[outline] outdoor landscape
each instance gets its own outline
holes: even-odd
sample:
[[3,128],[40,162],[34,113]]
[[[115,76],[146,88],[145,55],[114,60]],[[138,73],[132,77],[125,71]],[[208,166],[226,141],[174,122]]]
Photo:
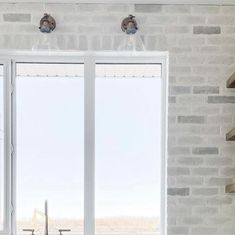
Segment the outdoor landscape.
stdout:
[[[159,235],[159,222],[160,224],[159,218],[149,217],[151,218],[145,217],[112,217],[108,218],[102,218],[96,219],[96,235],[155,235]],[[71,229],[71,232],[63,234],[67,234],[76,235],[74,234],[83,235],[83,220],[61,219],[55,220],[50,220],[49,231],[52,234],[58,234],[58,229]],[[36,221],[31,220],[17,221],[17,225],[18,234],[29,234],[29,232],[22,232],[22,230],[26,228],[30,228],[35,229],[35,234],[44,234],[44,222],[42,218]]]

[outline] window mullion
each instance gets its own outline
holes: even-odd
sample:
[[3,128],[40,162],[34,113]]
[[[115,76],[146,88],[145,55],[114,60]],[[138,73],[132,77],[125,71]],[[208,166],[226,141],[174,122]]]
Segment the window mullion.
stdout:
[[10,198],[11,202],[10,202],[11,210],[10,221],[11,219],[10,227],[11,235],[16,235],[16,184],[16,151],[15,153],[16,147],[16,93],[15,89],[16,81],[16,65],[15,61],[11,61],[11,79],[10,83],[11,101],[11,129],[11,196]]
[[84,95],[85,93],[84,102],[84,116],[85,114],[84,121],[84,235],[95,235],[95,62],[94,57],[86,56],[84,64]]
[[11,159],[12,153],[11,132],[11,62],[10,60],[6,60],[4,64],[4,72],[3,77],[4,75],[4,169],[5,167],[4,172],[5,177],[4,182],[5,186],[4,187],[5,192],[4,193],[4,231],[6,234],[10,234],[11,230],[11,206],[12,208],[11,201]]

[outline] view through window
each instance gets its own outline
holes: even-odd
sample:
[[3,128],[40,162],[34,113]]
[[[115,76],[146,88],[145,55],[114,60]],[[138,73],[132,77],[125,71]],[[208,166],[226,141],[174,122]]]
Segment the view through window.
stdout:
[[[17,234],[29,235],[31,230],[35,230],[35,235],[45,234],[45,203],[47,199],[48,213],[48,230],[50,235],[59,234],[59,229],[69,229],[62,235],[82,235],[84,230],[84,203],[84,156],[84,134],[88,134],[84,128],[84,82],[84,64],[65,64],[17,63],[16,90],[16,138],[17,146],[16,151],[17,167],[16,216]],[[161,151],[162,83],[161,64],[96,64],[95,89],[95,161],[95,235],[160,235],[161,207]]]
[[96,160],[96,208],[95,212],[96,216],[96,234],[108,235],[118,234],[133,235],[140,234],[159,235],[161,206],[160,202],[161,192],[161,92],[161,65],[111,64],[98,64],[96,67],[96,97],[95,101],[96,113],[96,134],[95,138],[96,142],[96,150],[95,154]]
[[48,229],[50,234],[59,234],[58,229],[70,229],[75,234],[83,234],[83,211],[84,153],[84,91],[83,65],[79,64],[17,64],[16,93],[17,139],[17,234],[31,234],[27,231],[23,232],[24,229],[35,229],[35,234],[44,234],[45,222],[44,204],[46,199],[48,202],[48,213],[49,227]]

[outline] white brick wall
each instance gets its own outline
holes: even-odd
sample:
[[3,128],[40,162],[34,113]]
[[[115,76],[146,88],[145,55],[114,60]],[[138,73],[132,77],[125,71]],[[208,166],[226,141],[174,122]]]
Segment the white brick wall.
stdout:
[[58,25],[52,37],[56,39],[61,50],[67,49],[84,50],[90,49],[99,50],[115,50],[123,34],[120,29],[120,21],[130,13],[136,15],[142,37],[148,50],[166,50],[170,51],[169,143],[168,172],[168,235],[235,235],[235,196],[224,194],[224,185],[235,181],[235,143],[225,141],[225,133],[235,126],[235,90],[225,89],[226,80],[235,70],[235,7],[218,6],[152,5],[131,5],[73,4],[17,4],[6,4],[0,3],[0,49],[31,49],[39,33],[37,27],[43,12],[51,13],[55,18]]

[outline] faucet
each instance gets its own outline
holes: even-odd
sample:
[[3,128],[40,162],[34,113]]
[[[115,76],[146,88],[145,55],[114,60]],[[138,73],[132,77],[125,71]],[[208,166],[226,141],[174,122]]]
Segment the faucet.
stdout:
[[[48,204],[46,199],[45,204],[45,231],[44,235],[49,235],[48,228]],[[60,235],[63,235],[62,232],[69,232],[72,230],[70,229],[60,229],[58,230]]]
[[31,232],[31,235],[35,235],[34,232],[36,230],[32,229],[23,229],[23,231],[27,232]]
[[[44,209],[45,220],[44,235],[49,235],[48,222],[49,219],[48,214],[48,204],[47,200],[45,200]],[[69,232],[72,230],[70,229],[58,229],[59,235],[64,235],[61,233],[65,232]],[[35,235],[34,232],[36,230],[32,229],[23,229],[23,231],[30,232],[31,232],[31,235]]]
[[44,233],[45,235],[49,235],[48,228],[48,204],[46,199],[45,204],[45,209],[44,207],[45,213],[45,229]]
[[62,232],[70,232],[72,230],[70,229],[59,229],[58,232],[59,230],[59,235],[63,235]]

